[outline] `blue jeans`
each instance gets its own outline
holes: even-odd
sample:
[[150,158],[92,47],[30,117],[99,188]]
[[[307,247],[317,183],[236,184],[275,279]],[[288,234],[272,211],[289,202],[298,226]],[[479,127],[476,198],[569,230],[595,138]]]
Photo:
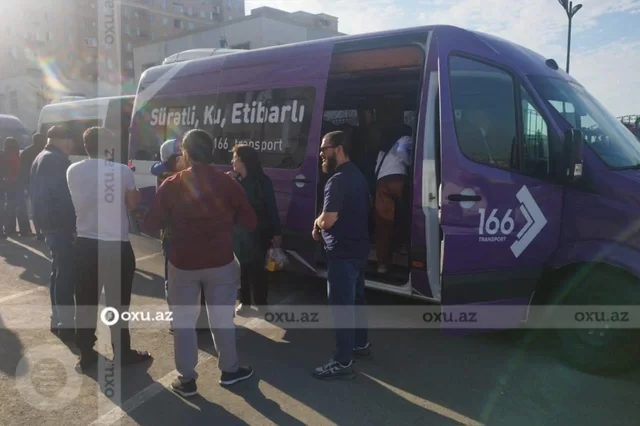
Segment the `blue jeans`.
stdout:
[[[336,351],[334,359],[344,365],[350,364],[352,358],[352,352],[354,348],[364,346],[368,341],[367,319],[364,310],[366,305],[365,292],[365,279],[366,259],[329,259],[327,275],[328,287],[328,300],[331,307],[336,328]],[[358,311],[353,307],[358,306]]]
[[74,283],[73,270],[74,266],[73,247],[73,238],[71,234],[60,232],[50,232],[45,234],[45,239],[50,251],[52,259],[52,270],[50,278],[50,296],[52,307],[51,325],[60,328],[75,329],[75,316]]

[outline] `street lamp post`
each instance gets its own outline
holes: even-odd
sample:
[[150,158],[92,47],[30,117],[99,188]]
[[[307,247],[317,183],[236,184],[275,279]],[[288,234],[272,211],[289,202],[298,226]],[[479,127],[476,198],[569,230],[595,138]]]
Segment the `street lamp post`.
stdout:
[[572,1],[566,0],[557,0],[561,5],[567,14],[568,20],[568,31],[567,54],[567,59],[566,72],[569,73],[570,58],[571,36],[572,24],[572,20],[576,13],[582,8],[582,4],[578,4],[574,6]]

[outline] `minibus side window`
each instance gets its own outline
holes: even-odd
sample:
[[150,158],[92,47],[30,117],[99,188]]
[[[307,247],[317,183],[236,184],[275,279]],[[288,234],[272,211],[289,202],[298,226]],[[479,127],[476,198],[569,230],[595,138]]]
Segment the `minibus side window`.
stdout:
[[498,68],[467,58],[452,56],[450,62],[451,99],[455,117],[455,127],[459,146],[463,154],[473,161],[504,169],[519,169],[518,141],[517,137],[515,91],[514,81],[510,74]]
[[523,120],[524,142],[524,160],[522,172],[528,175],[542,178],[549,175],[551,171],[550,168],[549,143],[548,127],[543,117],[534,105],[531,97],[523,86],[521,89],[522,108]]

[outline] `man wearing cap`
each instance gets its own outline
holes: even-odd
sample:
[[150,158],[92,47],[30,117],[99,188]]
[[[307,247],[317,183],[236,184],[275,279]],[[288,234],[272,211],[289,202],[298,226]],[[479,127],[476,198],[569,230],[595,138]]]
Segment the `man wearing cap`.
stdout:
[[52,270],[50,278],[50,296],[52,311],[50,329],[64,341],[72,341],[75,337],[75,311],[73,273],[73,241],[76,228],[76,216],[66,178],[66,172],[71,163],[67,157],[73,152],[74,142],[69,130],[61,126],[53,126],[47,133],[47,144],[36,157],[31,166],[30,183],[35,222],[37,222],[44,236],[52,256]]
[[[150,171],[153,175],[157,177],[156,191],[165,179],[181,171],[186,168],[180,145],[180,141],[176,139],[169,139],[162,144],[160,150],[160,161],[152,165]],[[161,238],[163,253],[165,260],[165,298],[169,304],[168,291],[168,251],[170,240],[170,230],[167,225],[161,232]],[[170,326],[172,331],[172,323]]]

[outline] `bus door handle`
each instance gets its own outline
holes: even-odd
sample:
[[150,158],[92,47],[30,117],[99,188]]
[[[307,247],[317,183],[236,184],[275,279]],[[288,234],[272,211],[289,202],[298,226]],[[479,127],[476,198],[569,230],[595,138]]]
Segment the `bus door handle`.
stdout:
[[307,184],[312,183],[312,181],[311,180],[306,178],[304,175],[300,174],[293,179],[293,181],[297,187],[303,187]]
[[474,201],[479,201],[483,198],[482,197],[478,195],[469,195],[455,194],[451,194],[447,197],[449,201],[457,202]]

